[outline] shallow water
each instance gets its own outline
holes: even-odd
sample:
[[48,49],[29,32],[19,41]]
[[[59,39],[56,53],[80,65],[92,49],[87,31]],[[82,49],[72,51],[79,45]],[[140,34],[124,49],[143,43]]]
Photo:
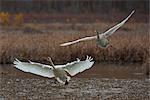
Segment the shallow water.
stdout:
[[[144,71],[142,65],[133,64],[131,65],[124,65],[108,64],[95,64],[92,68],[81,73],[75,76],[75,77],[80,78],[107,78],[124,79],[142,79],[146,78],[146,74],[145,76]],[[42,78],[42,77],[28,73],[23,72],[13,67],[13,65],[0,65],[0,76],[3,75],[7,74],[7,75],[16,77],[33,78]]]

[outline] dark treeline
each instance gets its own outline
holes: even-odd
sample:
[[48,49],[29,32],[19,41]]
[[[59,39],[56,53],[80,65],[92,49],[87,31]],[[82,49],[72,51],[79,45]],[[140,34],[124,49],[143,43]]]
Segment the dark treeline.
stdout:
[[102,12],[100,13],[106,12],[104,13],[109,13],[113,11],[124,11],[124,12],[133,10],[134,9],[135,9],[143,13],[149,13],[149,0],[0,0],[0,10],[2,11],[6,11],[14,13],[19,12],[24,12],[28,13],[32,12],[39,13],[39,12],[41,13],[45,12],[43,13],[98,13]]

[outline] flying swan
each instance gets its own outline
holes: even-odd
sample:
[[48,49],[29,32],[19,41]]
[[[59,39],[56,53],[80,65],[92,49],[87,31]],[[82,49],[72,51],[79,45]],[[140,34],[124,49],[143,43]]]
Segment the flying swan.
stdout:
[[[30,62],[22,62],[17,59],[15,59],[13,63],[15,67],[16,68],[22,71],[27,72],[38,75],[45,77],[52,78],[54,77],[58,82],[63,84],[66,85],[68,84],[71,78],[69,77],[72,76],[73,76],[81,72],[82,72],[87,69],[91,68],[94,63],[93,58],[92,58],[88,56],[87,56],[86,60],[82,61],[79,61],[81,60],[77,58],[77,60],[70,63],[68,63],[64,65],[54,65],[50,57],[47,59],[50,61],[51,65],[52,66],[39,63],[28,61]],[[69,75],[66,74],[69,73]]]
[[135,11],[133,10],[128,17],[124,19],[124,20],[113,27],[109,29],[103,33],[96,31],[95,31],[97,34],[97,36],[94,36],[82,38],[71,42],[67,42],[59,45],[62,46],[67,46],[83,41],[97,39],[96,43],[97,43],[98,46],[103,47],[107,47],[109,43],[108,39],[106,38],[115,32],[117,30],[123,25],[124,25],[124,24],[132,15]]

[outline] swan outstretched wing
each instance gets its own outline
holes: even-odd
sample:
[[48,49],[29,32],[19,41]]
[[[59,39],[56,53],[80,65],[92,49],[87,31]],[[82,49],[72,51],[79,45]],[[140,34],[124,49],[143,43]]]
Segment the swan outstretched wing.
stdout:
[[123,25],[124,25],[124,24],[132,15],[135,11],[133,10],[130,15],[121,22],[108,30],[102,34],[104,35],[102,36],[106,37],[110,36],[112,34],[117,30]]
[[79,39],[74,41],[68,42],[61,44],[59,45],[62,46],[68,46],[82,41],[91,40],[96,38],[96,36],[90,36],[92,37],[87,37]]
[[13,62],[14,64],[14,66],[18,69],[22,71],[27,72],[38,75],[45,77],[51,78],[55,76],[54,75],[52,71],[52,66],[42,64],[29,61],[29,63],[27,62],[22,62],[17,59]]
[[86,60],[84,61],[80,61],[79,59],[76,61],[66,64],[63,68],[65,70],[72,76],[73,76],[81,72],[82,72],[87,69],[91,68],[94,63],[95,62],[91,60],[93,60],[93,58],[87,56]]

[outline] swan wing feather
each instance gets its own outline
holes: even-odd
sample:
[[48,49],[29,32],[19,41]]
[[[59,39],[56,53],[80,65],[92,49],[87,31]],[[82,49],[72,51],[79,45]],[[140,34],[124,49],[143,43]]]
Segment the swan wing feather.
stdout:
[[93,58],[92,58],[88,56],[87,56],[86,60],[82,61],[79,60],[79,59],[76,61],[66,64],[63,68],[65,70],[72,76],[73,76],[77,74],[86,70],[87,69],[91,68],[93,66],[94,62],[93,60],[92,62]]
[[104,37],[108,37],[109,36],[119,29],[119,28],[125,24],[126,21],[127,23],[127,21],[132,15],[135,11],[133,10],[128,17],[126,17],[123,21],[109,29],[105,32],[103,34]]
[[30,60],[29,64],[28,62],[22,62],[17,59],[13,62],[15,68],[16,68],[24,72],[26,72],[38,75],[45,77],[51,78],[54,77],[53,71],[52,70],[52,66],[50,66],[38,63],[32,62]]

